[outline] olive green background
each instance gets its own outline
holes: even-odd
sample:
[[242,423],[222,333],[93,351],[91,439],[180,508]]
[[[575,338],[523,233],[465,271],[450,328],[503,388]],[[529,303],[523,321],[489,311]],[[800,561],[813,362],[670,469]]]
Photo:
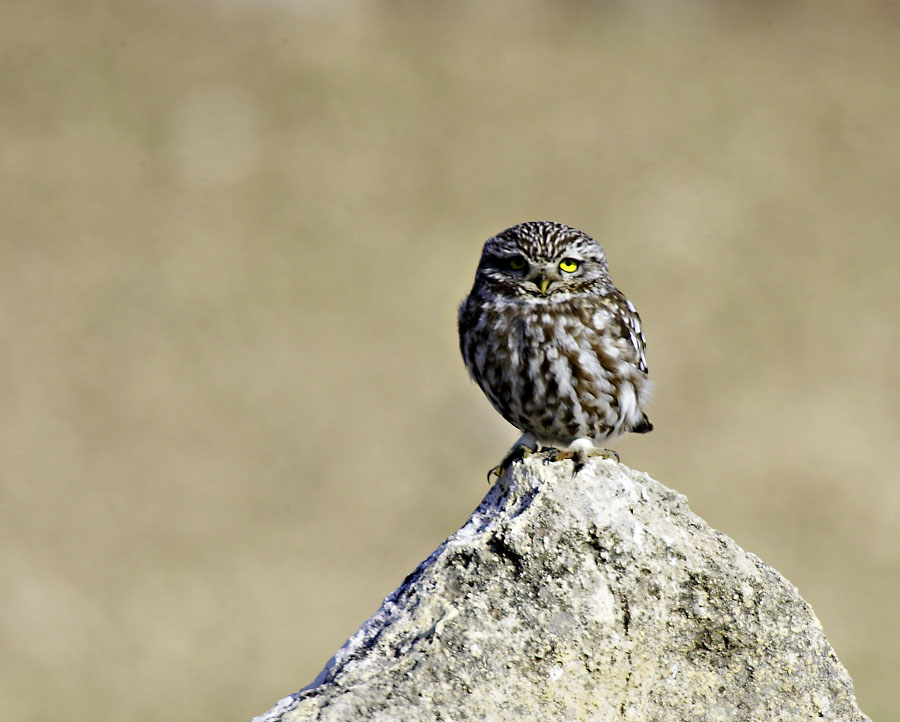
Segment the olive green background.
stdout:
[[655,392],[652,434],[616,442],[624,462],[685,493],[697,513],[784,573],[812,605],[855,684],[861,708],[876,720],[899,719],[894,691],[900,666],[900,359],[900,6],[895,2],[676,2],[554,3],[140,2],[38,0],[0,5],[0,714],[8,720],[245,720],[306,683],[406,574],[464,521],[486,491],[485,474],[517,437],[469,381],[457,352],[455,317],[486,237],[518,221],[545,218],[575,224],[605,244],[613,277],[642,313]]

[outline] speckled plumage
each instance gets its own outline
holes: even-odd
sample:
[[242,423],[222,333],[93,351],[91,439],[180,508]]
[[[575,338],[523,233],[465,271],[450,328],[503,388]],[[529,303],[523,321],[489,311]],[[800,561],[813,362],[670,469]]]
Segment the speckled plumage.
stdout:
[[602,246],[581,231],[559,223],[540,221],[520,224],[497,234],[485,243],[472,290],[459,309],[460,350],[469,372],[494,406],[508,421],[541,444],[563,449],[589,450],[628,431],[644,433],[653,429],[644,411],[650,392],[643,335],[637,310],[611,282]]

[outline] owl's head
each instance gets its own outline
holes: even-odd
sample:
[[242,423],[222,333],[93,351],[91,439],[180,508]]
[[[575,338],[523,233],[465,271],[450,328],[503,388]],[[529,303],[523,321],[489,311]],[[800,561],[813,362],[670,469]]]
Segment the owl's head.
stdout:
[[601,293],[613,287],[602,247],[592,238],[579,230],[563,224],[545,221],[534,221],[520,224],[507,229],[491,238],[485,243],[476,276],[476,285],[479,280],[492,291],[501,295],[537,299],[555,299],[585,293]]

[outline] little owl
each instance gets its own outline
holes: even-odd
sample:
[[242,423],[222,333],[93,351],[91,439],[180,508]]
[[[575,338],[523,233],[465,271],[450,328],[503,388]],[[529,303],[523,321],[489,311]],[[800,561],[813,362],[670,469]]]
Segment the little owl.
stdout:
[[498,468],[501,473],[517,454],[543,446],[555,447],[557,455],[575,457],[578,468],[589,454],[603,453],[600,444],[628,432],[647,433],[653,428],[644,410],[651,389],[639,314],[611,280],[602,246],[585,233],[561,223],[541,221],[518,224],[486,241],[471,292],[458,309],[460,349],[469,373],[504,418],[525,433]]

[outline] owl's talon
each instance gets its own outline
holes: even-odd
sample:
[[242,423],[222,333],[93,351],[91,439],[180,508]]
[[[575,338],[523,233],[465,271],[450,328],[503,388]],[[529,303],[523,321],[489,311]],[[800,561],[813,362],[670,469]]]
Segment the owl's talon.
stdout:
[[573,452],[573,475],[577,475],[584,467],[587,459],[588,454],[583,450],[580,449]]
[[607,459],[611,459],[615,461],[616,464],[620,463],[620,455],[615,451],[611,449],[601,449],[590,455],[597,456]]
[[529,456],[539,450],[539,444],[530,435],[526,434],[519,439],[507,453],[499,464],[490,469],[487,475],[487,482],[492,485],[495,480],[499,480],[506,472],[512,464]]
[[602,448],[604,449],[579,449],[575,451],[573,457],[576,465],[575,474],[585,465],[588,458],[595,457],[614,460],[616,463],[620,463],[620,457],[618,453],[611,449]]

